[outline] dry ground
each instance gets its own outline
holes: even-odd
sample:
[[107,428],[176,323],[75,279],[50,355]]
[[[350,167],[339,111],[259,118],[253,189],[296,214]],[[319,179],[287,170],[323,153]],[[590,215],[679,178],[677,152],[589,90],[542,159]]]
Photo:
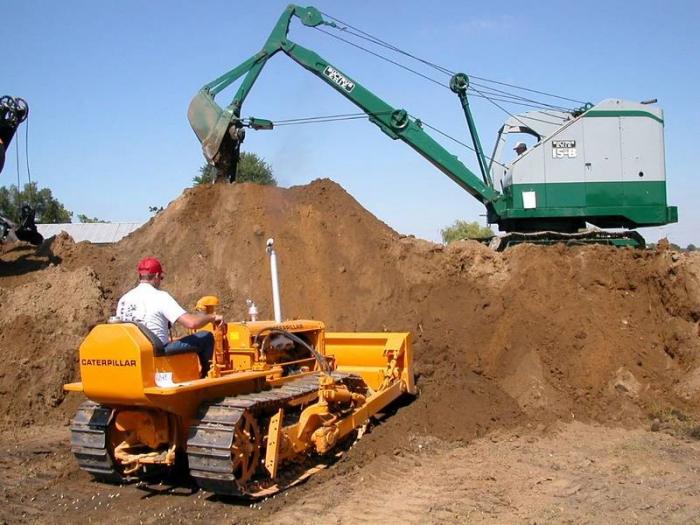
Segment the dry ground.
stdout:
[[[200,521],[250,523],[700,523],[700,503],[697,497],[700,443],[689,439],[700,434],[700,254],[680,254],[660,245],[654,250],[522,245],[498,254],[471,240],[444,246],[398,234],[373,216],[335,183],[327,179],[288,189],[245,184],[204,186],[188,190],[145,226],[113,246],[76,243],[63,234],[36,248],[25,245],[0,247],[0,523],[171,523]],[[165,263],[167,290],[188,308],[202,295],[218,294],[226,320],[244,319],[246,298],[254,298],[263,316],[272,309],[265,239],[275,237],[281,264],[282,300],[286,317],[323,319],[330,331],[411,331],[421,397],[397,409],[332,467],[297,488],[260,503],[221,500],[195,490],[183,478],[159,485],[113,487],[95,484],[77,468],[70,454],[67,423],[81,399],[63,394],[62,384],[80,379],[76,350],[91,327],[108,319],[121,295],[134,285],[136,261],[147,255],[158,255]]]
[[700,519],[698,476],[700,469],[700,443],[659,432],[602,427],[575,422],[551,427],[503,431],[463,445],[413,435],[406,447],[397,448],[392,454],[366,457],[364,466],[351,461],[362,441],[328,471],[298,487],[259,503],[220,499],[192,489],[186,483],[114,486],[93,483],[87,474],[78,471],[70,456],[67,426],[43,427],[0,433],[0,523],[107,523],[118,519],[120,523],[186,523],[202,520],[236,523],[511,523],[697,523]]

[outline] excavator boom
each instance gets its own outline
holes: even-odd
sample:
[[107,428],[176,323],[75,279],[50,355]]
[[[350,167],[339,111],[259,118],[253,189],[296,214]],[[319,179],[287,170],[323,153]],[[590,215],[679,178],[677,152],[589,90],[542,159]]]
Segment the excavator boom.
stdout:
[[[271,57],[281,51],[363,110],[372,122],[391,138],[402,140],[491,210],[500,208],[499,200],[501,196],[489,183],[487,177],[480,178],[424,131],[421,120],[411,117],[406,110],[395,108],[316,53],[290,40],[287,35],[291,18],[298,17],[305,26],[336,25],[323,19],[321,13],[315,8],[290,5],[281,16],[261,51],[233,69],[203,87],[189,104],[188,115],[190,124],[202,144],[205,158],[217,168],[219,180],[226,178],[232,181],[236,178],[232,170],[238,157],[242,136],[242,128],[249,124],[240,116],[242,105],[264,66]],[[245,76],[231,104],[222,110],[213,98],[221,91],[243,76]]]

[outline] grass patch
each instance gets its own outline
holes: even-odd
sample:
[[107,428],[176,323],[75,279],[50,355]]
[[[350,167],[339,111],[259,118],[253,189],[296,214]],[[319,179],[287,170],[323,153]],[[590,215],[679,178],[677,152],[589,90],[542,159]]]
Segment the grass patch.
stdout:
[[651,430],[665,432],[680,437],[689,437],[700,441],[700,426],[696,420],[690,415],[675,407],[654,403],[649,408],[648,415],[651,421]]

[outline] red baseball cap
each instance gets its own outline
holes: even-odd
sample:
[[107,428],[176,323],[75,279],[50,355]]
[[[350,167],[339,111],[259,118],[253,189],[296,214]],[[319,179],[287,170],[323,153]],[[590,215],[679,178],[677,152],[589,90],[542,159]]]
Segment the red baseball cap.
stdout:
[[163,270],[160,262],[157,258],[151,257],[146,257],[141,260],[138,265],[137,270],[139,275],[158,274],[162,274]]

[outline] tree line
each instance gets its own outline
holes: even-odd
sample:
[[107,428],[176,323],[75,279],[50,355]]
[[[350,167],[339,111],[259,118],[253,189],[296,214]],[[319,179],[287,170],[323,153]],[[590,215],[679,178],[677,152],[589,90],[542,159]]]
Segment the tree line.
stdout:
[[[71,223],[74,217],[81,223],[104,223],[109,222],[96,217],[90,217],[84,214],[75,214],[71,211],[53,195],[49,188],[39,188],[36,182],[26,183],[21,189],[14,185],[0,187],[0,215],[18,224],[20,217],[20,209],[23,204],[28,204],[34,208],[36,213],[35,218],[36,222],[42,224]],[[277,184],[270,165],[263,159],[254,153],[243,152],[241,156],[238,167],[237,182],[249,182],[266,185],[273,185]],[[214,182],[215,169],[211,165],[207,164],[200,168],[200,174],[193,179],[194,186]],[[162,206],[150,206],[149,211],[154,214],[162,210]]]

